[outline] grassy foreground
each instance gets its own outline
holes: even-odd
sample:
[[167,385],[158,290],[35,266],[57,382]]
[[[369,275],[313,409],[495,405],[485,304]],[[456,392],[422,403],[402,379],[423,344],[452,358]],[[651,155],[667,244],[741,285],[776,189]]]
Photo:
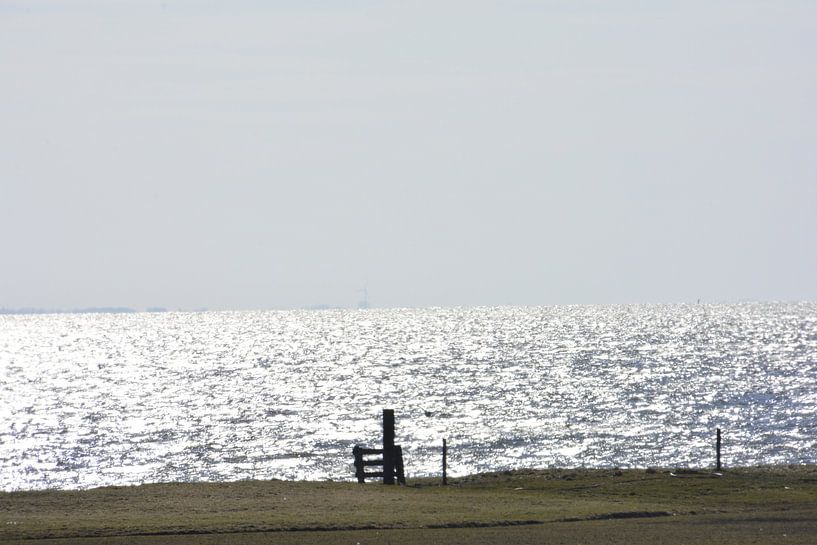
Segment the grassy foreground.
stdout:
[[584,470],[546,470],[505,472],[453,479],[447,488],[432,480],[413,480],[406,487],[328,482],[249,481],[228,483],[160,484],[87,490],[0,493],[0,543],[54,544],[245,544],[314,543],[363,545],[376,543],[471,544],[517,543],[578,544],[817,544],[817,465],[732,469],[718,476],[706,471]]

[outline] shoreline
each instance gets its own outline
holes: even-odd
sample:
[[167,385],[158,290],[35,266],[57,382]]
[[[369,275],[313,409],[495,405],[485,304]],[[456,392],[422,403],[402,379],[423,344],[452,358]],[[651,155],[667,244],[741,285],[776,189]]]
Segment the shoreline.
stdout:
[[[503,475],[505,476],[516,475],[535,474],[543,476],[574,472],[597,474],[601,475],[611,472],[643,472],[647,474],[662,473],[695,474],[737,472],[745,472],[784,471],[788,470],[799,471],[813,468],[817,472],[817,461],[804,463],[790,463],[768,464],[727,467],[718,470],[714,467],[667,466],[627,467],[616,466],[604,467],[552,467],[540,468],[528,467],[492,470],[457,476],[448,474],[448,484],[454,486],[477,479]],[[95,490],[135,488],[145,486],[170,485],[224,485],[257,482],[326,484],[358,484],[354,474],[337,479],[292,479],[272,477],[268,478],[245,478],[232,480],[164,481],[152,481],[71,488],[43,488],[0,490],[0,495],[9,494],[42,493],[69,493],[90,492]],[[407,478],[407,486],[431,486],[436,482],[441,485],[442,475],[431,475],[413,476],[409,474]],[[368,478],[366,485],[379,484],[381,480]]]
[[[240,535],[240,543],[331,543],[380,542],[385,535],[394,544],[438,539],[447,543],[553,542],[558,543],[594,542],[591,535],[605,535],[614,530],[629,539],[620,543],[654,543],[660,533],[685,531],[695,543],[743,543],[759,535],[759,520],[791,528],[785,543],[813,543],[817,535],[817,464],[727,468],[717,474],[709,469],[575,469],[517,470],[449,478],[449,486],[441,486],[439,478],[408,479],[406,486],[323,481],[240,481],[217,483],[168,483],[107,487],[78,491],[25,491],[0,493],[0,543],[88,543],[234,543]],[[768,534],[769,540],[758,543],[780,543],[781,535]],[[802,536],[802,541],[788,539],[790,534]],[[558,541],[562,535],[574,540]]]
[[[672,474],[697,474],[753,471],[753,472],[794,470],[798,471],[813,467],[817,472],[817,461],[797,464],[787,463],[723,467],[720,471],[713,467],[692,467],[682,466],[660,467],[622,467],[618,466],[602,467],[554,467],[540,468],[528,467],[492,470],[456,476],[448,473],[448,484],[454,486],[482,478],[490,478],[494,476],[504,476],[534,474],[545,476],[566,473],[588,473],[600,475],[611,472],[643,472],[649,474],[659,473]],[[225,485],[247,483],[307,483],[316,485],[327,484],[359,484],[353,474],[336,479],[291,479],[274,477],[266,478],[242,478],[231,480],[207,480],[187,481],[167,480],[151,481],[70,488],[49,487],[43,488],[0,490],[0,495],[35,493],[77,493],[108,489],[126,489],[147,486],[176,485]],[[442,474],[414,476],[409,474],[406,478],[409,487],[432,486],[436,483],[442,485]],[[367,478],[366,485],[381,484],[380,479]]]

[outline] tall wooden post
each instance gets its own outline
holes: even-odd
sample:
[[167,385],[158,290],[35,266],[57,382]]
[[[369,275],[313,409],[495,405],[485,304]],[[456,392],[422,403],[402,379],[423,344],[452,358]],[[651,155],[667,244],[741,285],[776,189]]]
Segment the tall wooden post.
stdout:
[[716,438],[716,470],[720,472],[722,468],[721,457],[721,430],[722,429],[718,428]]
[[395,484],[394,476],[395,474],[394,444],[395,434],[395,421],[393,409],[383,409],[383,483],[392,485]]
[[447,447],[446,440],[444,437],[443,441],[442,460],[442,482],[443,486],[447,486]]

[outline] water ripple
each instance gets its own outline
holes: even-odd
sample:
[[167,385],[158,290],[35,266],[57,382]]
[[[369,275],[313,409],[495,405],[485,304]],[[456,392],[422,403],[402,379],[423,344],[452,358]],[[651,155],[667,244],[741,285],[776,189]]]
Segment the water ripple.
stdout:
[[78,488],[163,481],[229,480],[250,478],[351,479],[351,446],[378,442],[380,409],[396,408],[398,431],[410,476],[438,474],[441,438],[448,438],[452,474],[530,466],[711,466],[714,429],[723,427],[726,464],[817,463],[817,305],[811,303],[723,305],[592,306],[399,310],[0,316],[0,489]]

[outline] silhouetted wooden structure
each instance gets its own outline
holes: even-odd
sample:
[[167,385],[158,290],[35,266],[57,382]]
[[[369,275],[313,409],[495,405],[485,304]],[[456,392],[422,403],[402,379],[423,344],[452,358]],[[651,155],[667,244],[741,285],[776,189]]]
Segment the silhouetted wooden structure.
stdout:
[[721,454],[721,442],[722,444],[721,435],[721,429],[717,427],[716,436],[716,471],[722,471]]
[[[354,461],[358,483],[364,483],[366,478],[377,478],[382,477],[384,484],[395,484],[395,481],[401,484],[405,484],[403,460],[401,445],[394,445],[394,411],[390,409],[383,409],[383,449],[364,448],[357,444],[353,449]],[[371,466],[380,466],[382,471],[366,472],[366,468]],[[381,455],[381,458],[373,459],[364,459],[368,455]]]
[[447,486],[447,445],[445,437],[442,442],[442,482],[443,486]]

